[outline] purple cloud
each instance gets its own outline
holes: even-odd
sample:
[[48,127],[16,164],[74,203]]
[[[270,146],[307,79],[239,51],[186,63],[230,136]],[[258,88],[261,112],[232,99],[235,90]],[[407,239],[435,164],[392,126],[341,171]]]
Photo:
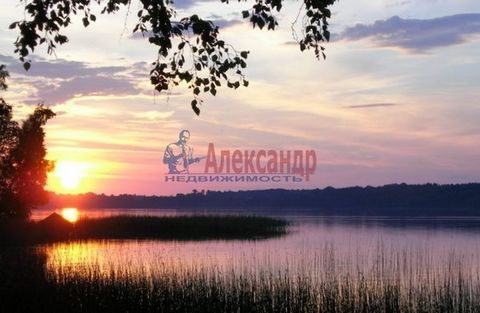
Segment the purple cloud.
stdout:
[[117,73],[126,71],[130,69],[129,67],[121,66],[109,66],[93,67],[86,63],[75,61],[70,61],[62,59],[50,60],[46,60],[42,58],[35,57],[33,60],[32,65],[29,71],[25,71],[20,61],[15,58],[8,56],[0,55],[0,63],[7,64],[9,72],[34,77],[57,78],[66,79],[83,76],[102,75],[113,75]]
[[358,40],[366,38],[372,38],[379,46],[403,48],[410,51],[419,53],[427,51],[434,48],[459,44],[466,42],[472,35],[480,33],[480,14],[460,14],[425,20],[413,19],[403,19],[397,16],[392,17],[386,20],[379,20],[372,24],[358,24],[352,27],[347,28],[344,32],[340,34],[338,39],[351,40]]
[[30,96],[31,100],[26,101],[26,103],[34,103],[43,102],[47,104],[58,104],[63,103],[76,96],[99,95],[128,95],[141,93],[141,90],[136,87],[135,77],[143,73],[147,73],[146,69],[146,63],[142,62],[135,63],[130,66],[102,66],[98,67],[92,66],[84,62],[71,61],[60,59],[51,61],[36,57],[33,61],[31,69],[26,72],[18,60],[9,56],[0,55],[0,63],[7,63],[7,68],[10,73],[19,74],[12,77],[12,80],[30,84],[35,88],[35,92]]
[[187,9],[194,6],[196,4],[198,4],[204,2],[212,2],[217,0],[208,0],[198,1],[192,0],[173,0],[172,3],[173,3],[172,6],[176,9]]
[[46,88],[39,88],[35,96],[39,100],[48,104],[58,104],[63,103],[76,96],[95,95],[127,95],[139,93],[139,90],[133,86],[131,82],[126,79],[118,77],[96,76],[92,76],[90,77],[76,77],[72,79],[62,81],[57,85],[51,85]]

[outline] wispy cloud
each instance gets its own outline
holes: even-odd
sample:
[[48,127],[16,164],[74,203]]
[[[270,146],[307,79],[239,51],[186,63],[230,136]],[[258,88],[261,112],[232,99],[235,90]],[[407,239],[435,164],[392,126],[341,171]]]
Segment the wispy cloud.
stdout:
[[385,107],[389,107],[399,105],[395,103],[373,103],[371,104],[365,104],[353,105],[345,106],[345,108],[354,109],[365,109],[372,108]]
[[396,1],[386,4],[386,7],[389,8],[395,7],[399,7],[412,4],[412,1],[410,0],[399,0],[401,1]]
[[442,17],[431,19],[404,19],[398,16],[394,16],[386,20],[379,20],[371,24],[358,24],[352,27],[347,28],[344,32],[339,35],[339,39],[348,40],[358,40],[368,38],[372,39],[378,46],[402,48],[415,53],[421,53],[435,48],[454,45],[463,43],[469,40],[474,34],[480,34],[480,14],[460,14],[456,15]]

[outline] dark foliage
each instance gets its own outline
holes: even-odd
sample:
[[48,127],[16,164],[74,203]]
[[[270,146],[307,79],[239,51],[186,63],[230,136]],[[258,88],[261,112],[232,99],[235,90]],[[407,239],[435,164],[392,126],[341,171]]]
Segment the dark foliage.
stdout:
[[4,65],[0,65],[0,90],[6,90],[7,88],[6,80],[9,75],[8,71],[6,70],[6,66]]
[[[33,113],[28,116],[21,126],[13,119],[12,107],[0,97],[0,219],[7,217],[17,217],[24,218],[29,216],[31,209],[48,202],[48,194],[44,189],[47,177],[47,172],[53,168],[53,163],[45,159],[46,151],[44,144],[45,133],[43,128],[47,121],[56,115],[50,109],[40,105],[36,107]],[[9,74],[0,66],[0,84],[2,89],[6,89],[5,79]]]
[[[196,15],[189,16],[177,19],[173,0],[140,0],[137,13],[138,21],[132,32],[141,32],[150,42],[158,48],[158,56],[152,64],[150,79],[156,90],[160,92],[184,82],[191,88],[194,98],[191,103],[192,108],[197,115],[201,112],[197,106],[203,101],[198,97],[201,93],[210,93],[215,96],[219,86],[226,83],[227,87],[237,89],[242,85],[249,86],[242,70],[246,67],[247,51],[238,51],[232,46],[219,38],[219,28],[211,21],[203,19]],[[28,57],[36,47],[45,44],[49,54],[54,53],[57,46],[68,42],[68,37],[62,32],[71,24],[74,15],[83,16],[82,23],[86,27],[98,19],[92,10],[93,4],[98,3],[101,8],[100,14],[115,14],[123,7],[131,7],[131,0],[74,0],[70,1],[60,0],[25,0],[25,19],[11,23],[10,28],[18,30],[19,35],[15,43],[17,53],[27,71],[31,66],[31,61]],[[322,42],[329,41],[328,20],[331,16],[329,8],[336,0],[304,0],[298,15],[303,20],[300,38],[295,38],[298,42],[301,50],[310,49],[314,51],[316,58],[325,57]],[[242,17],[250,22],[254,28],[273,30],[279,25],[273,11],[281,12],[283,0],[255,0],[251,9],[242,12]],[[220,0],[225,4],[229,0]]]

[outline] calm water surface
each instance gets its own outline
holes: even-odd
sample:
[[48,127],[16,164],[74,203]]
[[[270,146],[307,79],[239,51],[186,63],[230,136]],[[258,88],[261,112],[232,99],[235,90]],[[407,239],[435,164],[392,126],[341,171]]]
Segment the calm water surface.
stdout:
[[[47,270],[53,275],[91,275],[95,272],[104,275],[136,275],[145,277],[180,271],[209,269],[219,273],[237,272],[246,273],[267,271],[271,272],[300,273],[315,277],[334,272],[342,275],[359,273],[388,276],[406,275],[410,277],[437,277],[443,273],[461,271],[471,279],[478,280],[480,265],[480,218],[444,218],[428,219],[424,218],[340,217],[329,217],[285,214],[280,216],[292,222],[289,234],[280,238],[252,241],[168,241],[137,240],[72,242],[43,245],[36,248],[47,255]],[[98,210],[80,210],[82,217],[93,217],[122,214],[139,215],[169,215],[192,214],[192,212],[179,212],[174,210],[104,209]],[[38,220],[51,212],[36,211],[33,217]]]

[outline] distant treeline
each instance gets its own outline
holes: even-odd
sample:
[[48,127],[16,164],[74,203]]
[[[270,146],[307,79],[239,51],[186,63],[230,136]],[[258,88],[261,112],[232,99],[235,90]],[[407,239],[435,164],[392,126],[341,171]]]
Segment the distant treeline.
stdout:
[[78,195],[63,195],[51,194],[50,201],[47,207],[54,208],[72,206],[82,208],[157,208],[209,210],[213,209],[260,210],[311,210],[321,214],[336,215],[480,215],[480,183],[448,185],[429,184],[419,185],[394,184],[377,187],[358,187],[338,188],[328,187],[323,189],[303,190],[288,190],[282,189],[239,191],[197,191],[187,194],[178,194],[174,196],[148,196],[123,194],[119,195],[110,195],[89,193]]

